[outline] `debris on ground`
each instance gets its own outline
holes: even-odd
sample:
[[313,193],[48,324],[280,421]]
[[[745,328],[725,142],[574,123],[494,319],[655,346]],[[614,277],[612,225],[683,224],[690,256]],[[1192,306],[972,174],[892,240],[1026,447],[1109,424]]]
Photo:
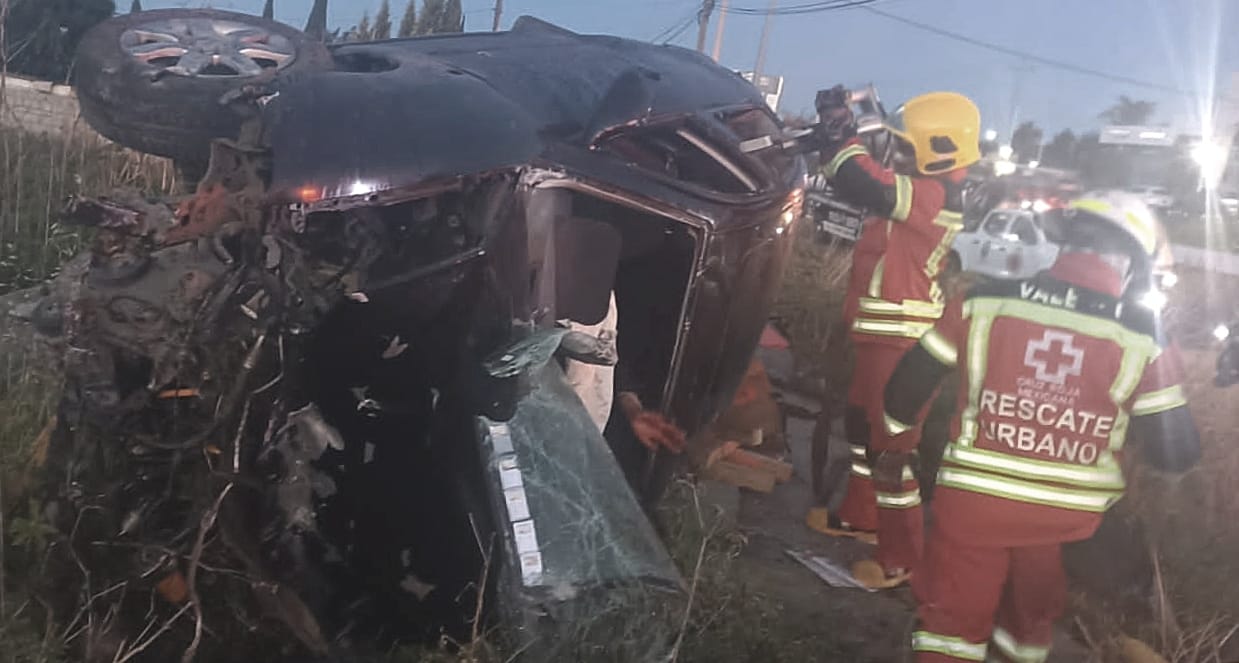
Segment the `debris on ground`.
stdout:
[[828,557],[816,555],[801,551],[787,550],[788,555],[807,568],[832,587],[860,589],[871,592],[877,591],[876,587],[864,583],[851,572],[844,569]]

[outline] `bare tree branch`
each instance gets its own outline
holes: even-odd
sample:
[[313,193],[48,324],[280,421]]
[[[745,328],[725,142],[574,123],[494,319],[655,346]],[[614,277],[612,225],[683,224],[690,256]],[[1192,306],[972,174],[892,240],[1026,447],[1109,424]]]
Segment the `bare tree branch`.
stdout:
[[203,514],[192,553],[187,578],[187,582],[189,594],[189,605],[193,607],[195,618],[195,630],[193,640],[182,656],[182,663],[188,663],[194,659],[200,642],[203,629],[203,620],[196,581],[207,534],[214,526],[223,501],[229,493],[234,484],[229,483],[220,492],[211,508]]

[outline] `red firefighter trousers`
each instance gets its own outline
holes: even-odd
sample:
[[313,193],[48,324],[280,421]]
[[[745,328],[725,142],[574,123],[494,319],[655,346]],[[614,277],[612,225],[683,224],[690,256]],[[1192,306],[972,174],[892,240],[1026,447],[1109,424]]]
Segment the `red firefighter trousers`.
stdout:
[[[909,338],[905,344],[862,342],[855,343],[856,358],[848,393],[848,407],[863,409],[867,432],[862,439],[851,439],[853,468],[849,476],[847,493],[838,513],[840,519],[855,529],[878,532],[877,561],[886,569],[912,569],[920,558],[924,524],[918,485],[902,454],[915,450],[921,435],[921,426],[894,438],[885,434],[884,409],[884,393],[886,384],[904,353],[916,342]],[[891,454],[886,459],[894,462],[883,461],[883,453]]]
[[[911,582],[918,602],[919,627],[912,637],[917,663],[935,663],[949,661],[1010,661],[1014,663],[1034,663],[1045,660],[1049,653],[1054,621],[1064,611],[1066,600],[1066,582],[1061,560],[1059,543],[1016,547],[986,546],[984,536],[968,536],[964,542],[934,526],[929,533],[923,560]],[[938,519],[960,517],[952,514],[937,514]]]

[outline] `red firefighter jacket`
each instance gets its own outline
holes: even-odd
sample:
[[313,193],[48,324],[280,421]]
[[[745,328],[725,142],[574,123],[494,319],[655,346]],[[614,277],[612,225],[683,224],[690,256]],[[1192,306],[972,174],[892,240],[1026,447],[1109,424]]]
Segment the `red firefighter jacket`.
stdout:
[[902,435],[945,373],[957,367],[961,376],[951,440],[945,450],[935,493],[937,523],[948,535],[999,546],[1035,545],[1088,538],[1100,522],[1101,514],[1122,496],[1125,484],[1120,462],[1130,430],[1148,461],[1166,469],[1183,470],[1199,457],[1199,439],[1186,404],[1178,349],[1159,339],[1157,316],[1145,307],[1119,299],[1119,276],[1094,255],[1074,253],[1062,256],[1052,269],[1028,280],[990,283],[976,288],[964,298],[949,303],[942,319],[902,358],[885,392],[887,434]]
[[853,261],[844,313],[855,342],[880,342],[906,347],[923,335],[943,313],[943,296],[937,280],[961,223],[963,169],[935,177],[913,177],[897,174],[877,163],[856,139],[851,139],[828,160],[823,155],[823,173],[832,180],[835,190],[848,202],[864,207],[876,216],[867,219],[853,252]]

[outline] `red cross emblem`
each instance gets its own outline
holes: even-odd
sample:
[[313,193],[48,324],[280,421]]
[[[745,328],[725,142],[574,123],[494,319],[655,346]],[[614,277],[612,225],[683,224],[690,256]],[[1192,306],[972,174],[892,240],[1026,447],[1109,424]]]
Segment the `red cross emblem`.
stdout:
[[1081,376],[1084,354],[1084,350],[1073,346],[1074,336],[1065,332],[1053,330],[1046,330],[1042,338],[1028,341],[1024,358],[1024,365],[1034,369],[1037,380],[1060,385],[1064,384],[1068,376]]

